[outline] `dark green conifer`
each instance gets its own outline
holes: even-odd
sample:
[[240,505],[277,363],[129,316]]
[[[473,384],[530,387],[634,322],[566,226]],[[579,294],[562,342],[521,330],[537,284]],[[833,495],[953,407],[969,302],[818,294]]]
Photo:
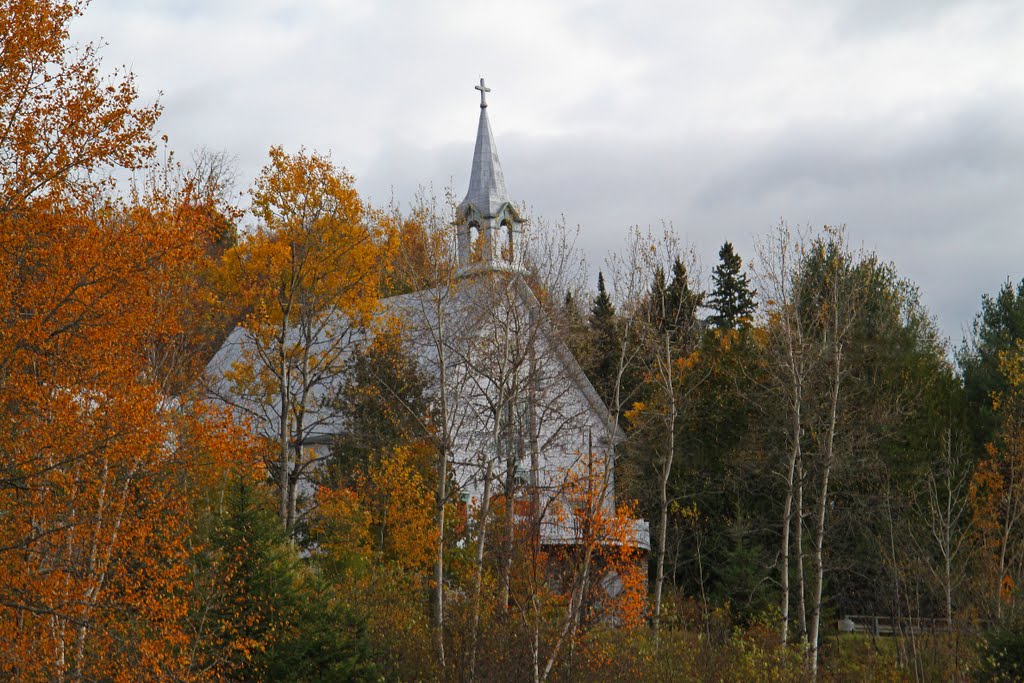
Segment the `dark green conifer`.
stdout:
[[591,357],[586,365],[591,380],[600,397],[609,405],[614,399],[614,388],[618,366],[619,336],[618,322],[614,305],[606,290],[603,273],[598,274],[598,290],[593,303],[590,317]]
[[742,272],[742,259],[734,250],[730,242],[726,240],[719,252],[720,263],[712,270],[713,290],[708,300],[708,307],[716,312],[709,320],[715,327],[722,329],[736,329],[749,325],[755,310],[755,292],[751,290],[747,275]]
[[983,294],[981,310],[976,315],[969,335],[957,353],[957,359],[960,366],[971,416],[970,422],[976,449],[980,451],[986,443],[993,440],[999,423],[992,401],[993,396],[1007,389],[1006,380],[999,368],[1000,355],[1015,350],[1020,340],[1024,339],[1024,279],[1015,286],[1007,279],[996,295]]

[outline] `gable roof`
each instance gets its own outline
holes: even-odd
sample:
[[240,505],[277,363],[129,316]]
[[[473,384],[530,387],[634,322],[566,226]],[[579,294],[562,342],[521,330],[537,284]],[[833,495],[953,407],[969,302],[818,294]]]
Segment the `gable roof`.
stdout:
[[[456,355],[465,352],[469,345],[483,334],[493,310],[476,304],[484,298],[484,288],[490,277],[461,279],[453,289],[429,289],[382,299],[379,317],[394,316],[404,328],[406,352],[414,357],[421,370],[430,371],[438,366],[438,344],[443,344]],[[346,379],[342,368],[354,349],[369,342],[373,333],[368,328],[354,327],[345,316],[336,313],[321,327],[313,343],[314,350],[331,351],[334,374],[327,376],[310,388],[308,404],[305,408],[307,429],[303,439],[308,442],[324,442],[344,429],[341,419],[327,403],[342,387]],[[280,407],[277,397],[267,401],[240,393],[228,378],[239,363],[259,361],[254,336],[240,325],[232,332],[207,366],[207,374],[212,397],[232,407],[237,411],[274,429]],[[610,412],[585,374],[581,366],[555,331],[530,288],[518,274],[511,274],[508,284],[518,302],[537,317],[539,334],[564,370],[563,376],[570,380],[584,399],[592,414],[606,430],[612,423]],[[606,439],[616,444],[625,437],[616,423]],[[298,334],[292,329],[288,335],[291,344],[298,341]],[[444,324],[443,339],[436,338]],[[343,337],[346,343],[333,347]]]

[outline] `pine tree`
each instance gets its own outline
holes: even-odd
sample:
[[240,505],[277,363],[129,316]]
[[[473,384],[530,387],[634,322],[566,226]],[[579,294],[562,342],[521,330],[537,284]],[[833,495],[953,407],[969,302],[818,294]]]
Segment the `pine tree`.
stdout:
[[714,268],[712,277],[714,288],[708,301],[708,306],[717,313],[709,319],[713,325],[721,329],[735,329],[749,325],[756,306],[754,298],[756,293],[750,289],[748,278],[742,271],[742,259],[734,250],[730,242],[726,240],[719,252],[720,263]]
[[591,312],[592,316],[592,320],[609,320],[614,318],[616,312],[613,304],[606,290],[603,273],[599,271],[598,278],[598,290]]

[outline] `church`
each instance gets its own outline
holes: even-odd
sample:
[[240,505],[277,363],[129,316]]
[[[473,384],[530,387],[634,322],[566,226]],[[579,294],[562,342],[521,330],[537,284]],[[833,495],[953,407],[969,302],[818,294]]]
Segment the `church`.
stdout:
[[[468,190],[457,210],[454,224],[457,265],[451,282],[382,300],[380,315],[395,319],[401,327],[404,348],[425,378],[437,418],[439,441],[445,451],[451,489],[445,494],[477,512],[499,498],[519,516],[531,516],[537,521],[541,546],[573,546],[581,532],[578,518],[581,490],[588,489],[588,504],[615,513],[614,451],[622,432],[541,306],[527,282],[525,220],[509,197],[488,115],[487,88],[481,78],[479,119]],[[206,368],[211,396],[226,404],[269,440],[294,444],[287,475],[297,501],[311,493],[317,465],[328,456],[332,440],[346,429],[343,416],[336,413],[331,400],[345,385],[344,359],[371,336],[339,315],[320,330],[314,343],[324,350],[337,349],[332,372],[321,372],[316,382],[303,384],[293,372],[277,398],[267,400],[268,392],[235,381],[233,370],[241,361],[252,362],[253,337],[242,327],[235,328]],[[633,519],[626,538],[608,539],[609,543],[626,543],[646,552],[650,550],[649,529],[646,521]]]

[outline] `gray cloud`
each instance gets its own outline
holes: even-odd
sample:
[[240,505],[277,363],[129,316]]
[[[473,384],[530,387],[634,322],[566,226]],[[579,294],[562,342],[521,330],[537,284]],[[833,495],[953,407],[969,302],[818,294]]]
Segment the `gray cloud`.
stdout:
[[755,238],[782,217],[794,224],[847,223],[853,240],[877,251],[917,283],[945,332],[956,339],[977,308],[981,293],[994,290],[1005,277],[1021,278],[1022,175],[1024,64],[1024,10],[1009,0],[938,2],[841,0],[836,2],[740,0],[727,6],[654,0],[642,4],[596,0],[498,2],[459,0],[378,3],[270,0],[202,2],[94,0],[75,35],[108,39],[107,63],[131,65],[146,99],[162,91],[165,114],[159,125],[182,153],[199,146],[225,149],[239,158],[243,181],[256,175],[271,144],[327,150],[357,176],[360,189],[377,204],[409,201],[421,185],[464,193],[478,112],[472,85],[482,73],[493,87],[491,116],[510,191],[539,215],[582,224],[581,242],[596,270],[608,250],[619,248],[629,226],[672,222],[710,266],[722,241],[730,238],[749,262]]

